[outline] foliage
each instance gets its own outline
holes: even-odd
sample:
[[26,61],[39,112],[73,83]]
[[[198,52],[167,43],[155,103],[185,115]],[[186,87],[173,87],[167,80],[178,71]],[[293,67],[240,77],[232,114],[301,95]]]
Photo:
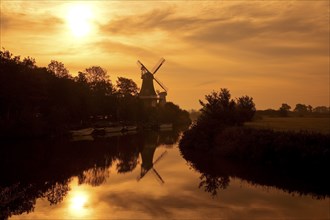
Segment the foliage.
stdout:
[[156,148],[160,145],[167,144],[170,139],[170,144],[174,144],[179,139],[179,133],[172,131],[159,133],[155,132],[145,133],[127,136],[120,136],[109,138],[97,139],[93,142],[85,141],[71,141],[63,139],[41,140],[37,140],[1,142],[0,155],[0,170],[2,177],[0,180],[0,219],[7,219],[14,215],[31,212],[35,207],[37,198],[46,198],[50,205],[58,204],[63,200],[70,190],[70,183],[73,177],[78,177],[78,184],[87,184],[93,186],[97,186],[104,183],[109,176],[110,167],[116,168],[118,173],[128,173],[140,166],[139,161],[141,161],[140,154],[145,149]]
[[296,112],[301,116],[303,116],[305,112],[306,114],[308,111],[308,107],[307,105],[298,103],[299,104],[296,104],[294,111]]
[[156,124],[162,122],[172,122],[176,124],[189,121],[184,112],[178,106],[169,104],[163,107],[158,107],[152,110],[144,108],[143,103],[137,98],[138,88],[134,81],[120,76],[115,87],[112,83],[110,77],[106,70],[99,66],[91,66],[84,71],[80,71],[76,77],[69,76],[69,71],[65,68],[64,64],[55,60],[51,61],[47,68],[39,67],[35,66],[35,60],[30,57],[25,58],[21,61],[19,56],[14,56],[8,51],[3,49],[0,53],[1,57],[0,76],[0,136],[26,137],[43,136],[53,134],[60,135],[73,128],[91,126],[94,121],[90,118],[105,117],[112,122],[121,121],[128,124],[145,123],[151,123]]
[[[277,132],[265,129],[255,129],[240,127],[228,127],[216,135],[213,147],[198,147],[204,142],[195,139],[191,139],[190,132],[184,135],[180,142],[179,147],[182,155],[194,169],[201,173],[201,180],[200,187],[206,191],[211,193],[212,196],[216,195],[217,191],[227,187],[231,178],[237,177],[253,184],[276,187],[290,193],[302,195],[309,194],[318,198],[324,198],[330,196],[328,172],[330,152],[330,135],[323,135],[315,133],[299,132]],[[225,183],[223,180],[229,180]]]
[[236,106],[238,117],[237,115],[240,124],[245,122],[246,121],[251,121],[256,111],[255,105],[253,101],[253,98],[248,96],[244,96],[239,98],[238,97]]
[[157,110],[158,119],[160,123],[171,123],[175,126],[185,125],[189,125],[191,122],[189,115],[189,114],[187,111],[180,109],[180,107],[171,102],[167,102],[164,106],[158,106]]
[[118,80],[116,81],[118,92],[120,95],[125,96],[137,96],[139,90],[136,83],[131,79],[126,78],[122,77],[118,77]]
[[205,96],[206,102],[200,101],[201,106],[202,104],[201,114],[198,120],[197,119],[197,124],[206,124],[212,128],[222,126],[236,125],[240,125],[247,121],[251,121],[256,110],[255,105],[252,98],[248,96],[244,96],[236,99],[236,103],[232,98],[228,89],[222,89],[218,92],[213,91],[211,94]]
[[281,107],[279,108],[280,116],[285,117],[287,117],[289,112],[291,108],[291,106],[287,105],[289,104],[283,103]]
[[48,66],[47,70],[56,76],[60,78],[68,78],[69,76],[69,71],[65,68],[63,63],[61,62],[59,62],[55,60],[51,60],[51,61],[48,65]]

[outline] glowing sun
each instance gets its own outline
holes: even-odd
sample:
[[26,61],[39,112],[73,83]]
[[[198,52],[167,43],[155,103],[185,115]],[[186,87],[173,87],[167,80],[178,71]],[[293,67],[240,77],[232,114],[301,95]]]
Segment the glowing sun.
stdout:
[[76,192],[71,199],[70,210],[71,214],[75,216],[83,216],[87,214],[88,212],[88,201],[89,199],[86,193],[82,192]]
[[92,21],[93,15],[91,7],[87,5],[80,4],[78,5],[73,5],[69,7],[67,17],[66,19],[69,27],[73,35],[77,37],[82,37],[90,33],[92,29]]

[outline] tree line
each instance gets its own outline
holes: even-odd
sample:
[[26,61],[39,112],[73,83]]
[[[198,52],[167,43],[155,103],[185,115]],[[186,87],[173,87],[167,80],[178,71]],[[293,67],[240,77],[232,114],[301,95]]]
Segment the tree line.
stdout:
[[289,111],[292,109],[291,106],[286,103],[282,103],[281,107],[278,110],[279,116],[286,117],[290,116],[288,115],[295,116],[293,115],[303,117],[301,116],[315,115],[313,116],[322,115],[329,115],[330,113],[330,107],[322,106],[318,106],[313,108],[311,105],[309,105],[298,103],[293,110],[294,111]]
[[[271,129],[261,129],[245,127],[243,123],[252,120],[256,111],[255,106],[251,97],[247,96],[240,97],[235,100],[231,98],[229,90],[222,89],[218,92],[213,92],[205,97],[205,102],[200,101],[202,108],[199,115],[194,123],[189,130],[185,131],[179,143],[179,147],[182,155],[188,160],[189,164],[197,164],[200,160],[203,166],[207,166],[213,170],[218,170],[213,165],[221,161],[228,161],[233,164],[248,167],[252,166],[266,168],[263,172],[270,173],[274,171],[281,173],[284,169],[290,176],[297,176],[297,180],[305,176],[312,177],[316,174],[317,178],[322,178],[326,172],[325,167],[329,167],[330,149],[330,134],[324,134],[313,132],[301,131],[297,132],[289,131],[275,131]],[[208,180],[212,183],[219,184],[226,183],[227,178],[213,179],[206,179],[202,185],[206,183],[206,189],[209,189]],[[301,111],[302,105],[297,105],[295,111]],[[324,193],[324,188],[315,194]],[[329,181],[326,181],[325,187],[329,185]],[[327,196],[330,192],[326,190],[325,192]],[[256,172],[252,168],[249,172]],[[310,188],[307,190],[317,192]]]
[[131,79],[123,77],[118,77],[115,84],[110,80],[110,74],[103,68],[99,66],[92,66],[78,72],[77,76],[72,76],[63,63],[55,60],[51,60],[47,67],[38,67],[34,58],[26,57],[21,60],[20,56],[15,56],[7,50],[4,49],[0,51],[0,115],[1,135],[25,135],[29,136],[64,133],[69,129],[80,127],[89,126],[94,123],[97,119],[107,119],[107,121],[116,122],[140,124],[174,123],[174,125],[185,124],[190,124],[189,114],[174,103],[169,102],[162,106],[158,106],[155,108],[147,108],[138,97],[139,88],[136,83]]
[[[323,106],[319,106],[313,107],[314,106],[299,103],[295,105],[295,108],[293,108],[289,105],[286,103],[282,103],[282,104],[277,110],[275,109],[257,110],[256,109],[254,118],[259,118],[263,116],[278,117],[330,117],[330,107]],[[193,121],[196,121],[199,116],[200,116],[201,112],[193,109],[189,111],[190,117]]]

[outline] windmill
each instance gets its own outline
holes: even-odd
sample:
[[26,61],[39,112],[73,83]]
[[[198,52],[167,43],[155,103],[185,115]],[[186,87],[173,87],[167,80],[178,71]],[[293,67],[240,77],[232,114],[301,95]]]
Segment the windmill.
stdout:
[[164,184],[165,182],[160,175],[156,170],[154,167],[155,164],[160,161],[160,160],[167,152],[168,151],[164,151],[154,162],[148,160],[143,163],[142,162],[141,168],[141,172],[139,176],[137,177],[137,181],[140,181],[148,172],[152,170],[155,175],[156,175],[157,179],[158,180],[159,180],[161,184]]
[[[146,68],[144,64],[138,60],[137,63],[139,66],[141,70],[141,74],[142,84],[139,96],[141,99],[145,100],[146,105],[151,106],[156,106],[157,101],[158,99],[160,104],[165,104],[166,102],[166,98],[168,89],[154,76],[159,69],[165,61],[166,60],[162,57],[152,70],[151,72]],[[163,92],[159,92],[158,95],[156,94],[153,82],[155,80],[159,86],[163,89]]]

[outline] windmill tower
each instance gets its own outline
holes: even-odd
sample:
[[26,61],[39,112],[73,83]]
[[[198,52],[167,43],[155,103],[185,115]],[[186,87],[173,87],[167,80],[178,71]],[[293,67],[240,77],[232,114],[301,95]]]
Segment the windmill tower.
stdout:
[[[155,65],[151,73],[139,60],[137,62],[141,70],[141,74],[142,84],[139,96],[140,99],[144,100],[146,106],[150,106],[155,107],[157,103],[158,99],[160,104],[165,104],[166,102],[167,91],[168,91],[166,87],[154,76],[159,69],[165,61],[165,59],[161,57],[160,61]],[[155,80],[157,83],[164,91],[157,94],[155,90],[153,82]]]

